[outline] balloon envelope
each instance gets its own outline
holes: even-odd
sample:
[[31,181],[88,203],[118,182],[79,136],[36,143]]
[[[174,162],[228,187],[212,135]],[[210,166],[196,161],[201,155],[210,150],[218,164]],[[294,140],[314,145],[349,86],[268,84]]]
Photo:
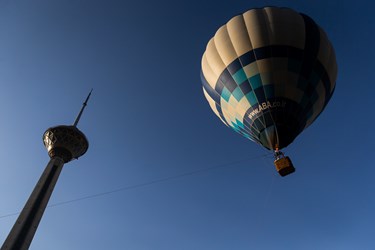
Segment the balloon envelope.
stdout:
[[260,144],[268,149],[280,149],[287,146],[306,128],[315,120],[324,109],[334,92],[337,73],[337,66],[334,50],[324,31],[308,16],[287,8],[268,7],[261,9],[253,9],[234,17],[225,25],[218,29],[214,37],[209,41],[202,58],[202,69],[201,76],[204,94],[211,108],[221,121],[245,137]]

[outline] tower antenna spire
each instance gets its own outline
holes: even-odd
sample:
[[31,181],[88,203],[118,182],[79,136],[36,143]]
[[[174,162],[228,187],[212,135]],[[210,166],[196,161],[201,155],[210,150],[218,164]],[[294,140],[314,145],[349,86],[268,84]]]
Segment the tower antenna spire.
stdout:
[[83,104],[81,109],[74,122],[73,126],[75,126],[76,127],[79,121],[84,110],[87,105],[87,103],[90,97],[93,90],[92,88],[88,95],[84,103]]

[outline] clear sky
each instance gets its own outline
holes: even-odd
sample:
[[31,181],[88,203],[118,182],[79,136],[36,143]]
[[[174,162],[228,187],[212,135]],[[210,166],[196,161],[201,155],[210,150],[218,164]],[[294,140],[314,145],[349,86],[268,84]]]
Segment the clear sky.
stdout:
[[[375,145],[374,78],[375,31],[374,5],[369,1],[257,1],[212,0],[208,1],[150,0],[127,1],[61,0],[10,1],[0,0],[0,158],[2,162],[0,180],[0,245],[4,241],[49,159],[42,142],[42,134],[50,126],[72,123],[90,89],[94,88],[89,104],[78,126],[89,138],[90,148],[82,158],[65,165],[40,225],[30,249],[41,250],[125,249],[138,250],[227,250],[374,249],[375,195],[373,149]],[[279,177],[268,152],[224,126],[211,110],[203,95],[200,80],[200,62],[207,43],[217,29],[232,17],[249,9],[268,5],[289,7],[312,17],[327,33],[335,48],[339,70],[335,94],[322,115],[285,150],[296,166],[297,172],[285,178]]]

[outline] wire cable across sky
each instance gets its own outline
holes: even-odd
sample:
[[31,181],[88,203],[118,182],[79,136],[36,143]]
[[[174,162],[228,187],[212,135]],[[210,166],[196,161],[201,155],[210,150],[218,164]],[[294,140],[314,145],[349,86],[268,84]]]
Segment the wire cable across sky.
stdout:
[[[182,178],[217,169],[222,168],[229,167],[247,161],[261,158],[265,158],[273,154],[268,152],[268,154],[264,154],[247,158],[240,160],[230,162],[216,165],[196,170],[175,175],[157,179],[145,182],[132,185],[125,186],[107,191],[102,192],[80,197],[78,198],[55,203],[47,206],[49,208],[63,205],[77,202],[81,201],[95,198],[108,195],[115,193],[131,190],[144,187],[166,182],[177,179]],[[1,219],[13,216],[19,215],[20,212],[15,212],[5,215],[1,215],[0,218]]]

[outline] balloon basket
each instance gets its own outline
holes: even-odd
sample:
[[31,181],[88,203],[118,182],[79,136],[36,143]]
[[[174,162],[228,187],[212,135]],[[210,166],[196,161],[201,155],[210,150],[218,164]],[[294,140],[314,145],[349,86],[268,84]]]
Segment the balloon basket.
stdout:
[[292,173],[295,172],[295,169],[289,157],[285,156],[287,157],[280,158],[275,160],[274,162],[276,169],[280,175],[281,176],[283,177]]

